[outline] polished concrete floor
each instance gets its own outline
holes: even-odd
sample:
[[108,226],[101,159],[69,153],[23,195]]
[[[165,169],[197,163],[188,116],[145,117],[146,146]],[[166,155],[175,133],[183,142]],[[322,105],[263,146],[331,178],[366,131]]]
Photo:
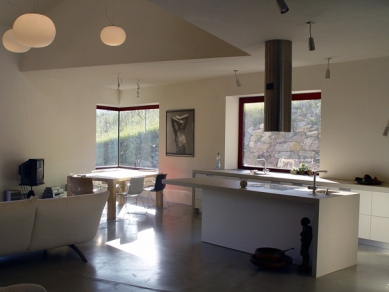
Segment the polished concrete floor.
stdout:
[[78,245],[88,259],[88,263],[83,263],[75,252],[67,247],[49,250],[45,257],[43,251],[3,257],[0,258],[0,286],[21,283],[35,283],[44,286],[49,292],[82,291],[116,291],[120,292],[161,291],[282,291],[318,291],[322,292],[337,291],[389,291],[389,250],[360,245],[358,255],[358,265],[319,278],[315,278],[297,273],[297,265],[292,265],[281,271],[262,270],[250,263],[248,254],[201,242],[201,215],[191,214],[190,206],[176,204],[154,215],[151,209],[147,215],[126,215],[114,220],[107,221],[104,214],[96,238],[88,243]]

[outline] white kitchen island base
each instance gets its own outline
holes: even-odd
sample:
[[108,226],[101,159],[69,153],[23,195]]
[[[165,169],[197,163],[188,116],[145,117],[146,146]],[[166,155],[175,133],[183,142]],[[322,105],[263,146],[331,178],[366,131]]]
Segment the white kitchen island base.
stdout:
[[203,188],[202,241],[246,252],[253,254],[258,247],[272,247],[282,249],[294,248],[295,249],[286,253],[293,258],[293,263],[299,265],[302,260],[300,254],[300,233],[302,229],[300,222],[303,217],[308,217],[311,221],[313,236],[311,247],[312,276],[319,277],[332,272],[355,265],[357,264],[359,194],[344,192],[328,195],[312,195],[312,190],[302,189],[279,189],[257,188],[255,184],[251,184],[245,189],[239,188],[239,181],[207,178],[192,178],[190,179],[174,179],[166,180],[166,184],[172,184],[199,188]]

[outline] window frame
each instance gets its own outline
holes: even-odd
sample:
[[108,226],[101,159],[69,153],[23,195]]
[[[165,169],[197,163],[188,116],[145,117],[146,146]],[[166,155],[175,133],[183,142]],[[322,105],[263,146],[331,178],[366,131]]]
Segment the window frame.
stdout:
[[[147,105],[143,106],[123,107],[119,108],[117,107],[107,106],[97,105],[95,110],[105,110],[114,111],[118,112],[118,144],[119,146],[120,136],[120,126],[119,128],[120,122],[120,112],[129,111],[141,110],[154,109],[159,109],[159,105]],[[148,169],[146,168],[136,167],[120,166],[119,161],[119,151],[120,151],[119,147],[117,147],[118,155],[117,165],[115,167],[114,165],[110,166],[95,166],[95,170],[104,169],[116,168],[125,169],[132,169],[136,170],[141,169]]]
[[[239,108],[238,133],[238,169],[245,169],[250,170],[258,168],[258,167],[247,166],[243,165],[243,153],[244,121],[244,105],[247,103],[253,103],[264,102],[264,95],[260,95],[252,97],[239,97]],[[292,101],[307,100],[316,100],[321,99],[321,91],[317,92],[297,93],[292,93]],[[271,171],[276,172],[282,172],[287,173],[291,170],[287,169],[275,168],[267,168],[271,170]]]

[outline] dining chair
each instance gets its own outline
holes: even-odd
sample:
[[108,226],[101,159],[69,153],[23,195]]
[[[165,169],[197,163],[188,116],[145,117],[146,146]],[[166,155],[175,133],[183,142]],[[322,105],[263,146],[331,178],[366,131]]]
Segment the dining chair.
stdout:
[[[118,195],[123,196],[125,200],[125,208],[127,208],[128,202],[128,198],[132,197],[136,199],[136,206],[138,206],[138,199],[139,197],[141,201],[144,209],[146,209],[142,198],[140,195],[143,191],[144,185],[144,178],[143,176],[141,177],[133,177],[129,182],[127,191],[122,193],[118,193]],[[129,212],[129,209],[127,209],[127,214],[135,214],[146,215],[146,211],[145,213]]]
[[[169,209],[169,205],[167,200],[163,192],[163,191],[165,188],[166,184],[162,183],[162,180],[167,178],[167,174],[161,174],[163,173],[159,174],[158,174],[155,179],[155,184],[152,186],[148,186],[143,189],[148,192],[147,193],[148,196],[151,200],[154,206],[155,206],[155,204],[151,194],[151,192],[156,192],[154,193],[161,192],[163,199],[167,206],[166,209]],[[150,205],[148,205],[148,208],[150,208]]]
[[89,194],[93,193],[93,183],[91,178],[85,177],[78,177],[72,176],[70,179],[70,190],[72,194],[76,195]]

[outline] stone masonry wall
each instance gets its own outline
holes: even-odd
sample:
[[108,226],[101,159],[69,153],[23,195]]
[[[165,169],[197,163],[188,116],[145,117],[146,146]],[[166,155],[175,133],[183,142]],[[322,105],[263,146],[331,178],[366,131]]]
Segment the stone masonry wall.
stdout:
[[257,158],[265,158],[268,167],[272,167],[290,169],[293,167],[297,167],[302,163],[306,163],[310,169],[318,169],[320,162],[320,138],[321,134],[320,125],[317,121],[317,117],[311,112],[304,116],[298,116],[292,119],[292,132],[264,132],[264,127],[263,123],[256,127],[251,127],[247,129],[245,137],[245,160],[243,164],[253,166],[263,166],[263,162],[258,162]]

